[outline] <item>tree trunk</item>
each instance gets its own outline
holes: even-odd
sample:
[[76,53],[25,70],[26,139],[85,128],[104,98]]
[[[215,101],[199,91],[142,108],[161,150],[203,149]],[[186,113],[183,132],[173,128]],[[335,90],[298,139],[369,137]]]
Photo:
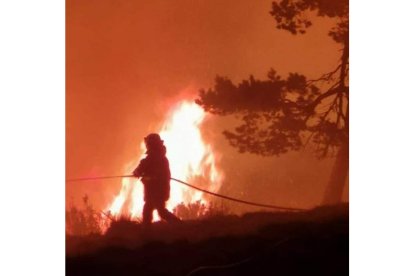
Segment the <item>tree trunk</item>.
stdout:
[[340,203],[342,198],[344,188],[346,184],[346,180],[348,175],[349,165],[349,142],[347,138],[340,148],[338,154],[334,163],[329,182],[327,187],[325,191],[323,202],[324,205],[331,205]]

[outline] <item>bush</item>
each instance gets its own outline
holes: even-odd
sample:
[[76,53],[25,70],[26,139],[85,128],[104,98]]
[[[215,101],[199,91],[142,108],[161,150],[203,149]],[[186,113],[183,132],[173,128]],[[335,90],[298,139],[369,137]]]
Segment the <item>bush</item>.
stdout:
[[102,234],[103,230],[107,228],[111,220],[102,213],[95,211],[89,202],[89,198],[86,194],[83,198],[83,208],[78,208],[72,205],[69,210],[66,210],[66,234],[73,235],[80,235],[80,236],[92,234]]
[[225,215],[229,214],[229,210],[223,205],[219,206],[216,204],[204,204],[200,200],[193,203],[186,204],[182,202],[173,209],[173,213],[178,217],[183,220],[190,220],[210,217],[214,216]]

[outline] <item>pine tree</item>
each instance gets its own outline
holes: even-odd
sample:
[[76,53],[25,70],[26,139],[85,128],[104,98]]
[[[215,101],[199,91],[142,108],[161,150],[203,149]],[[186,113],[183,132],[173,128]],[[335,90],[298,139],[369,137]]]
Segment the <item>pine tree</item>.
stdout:
[[[276,156],[291,151],[297,151],[311,142],[314,146],[316,155],[321,158],[332,155],[336,157],[324,198],[324,204],[334,204],[340,202],[348,174],[349,130],[349,33],[348,0],[283,0],[278,2],[273,2],[270,13],[276,22],[276,28],[282,31],[287,31],[294,35],[305,34],[307,29],[312,26],[312,22],[304,15],[309,12],[316,12],[317,16],[335,19],[335,25],[327,34],[337,43],[341,45],[341,52],[337,66],[317,79],[310,79],[306,76],[297,72],[290,73],[285,79],[273,69],[269,71],[267,80],[257,80],[252,76],[238,84],[234,84],[229,78],[217,76],[214,87],[207,90],[202,89],[196,102],[209,112],[218,115],[238,115],[242,123],[231,131],[227,130],[223,132],[228,141],[242,153],[247,152],[267,156]],[[315,61],[315,67],[319,66]]]

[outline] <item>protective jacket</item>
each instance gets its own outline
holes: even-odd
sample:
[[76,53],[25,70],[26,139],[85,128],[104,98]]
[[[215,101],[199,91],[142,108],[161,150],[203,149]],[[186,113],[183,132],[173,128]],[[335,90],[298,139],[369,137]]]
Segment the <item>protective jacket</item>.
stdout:
[[144,185],[144,201],[147,202],[154,202],[154,203],[167,201],[169,199],[170,189],[170,179],[171,175],[169,166],[169,162],[166,156],[166,149],[164,145],[158,145],[160,146],[152,147],[146,151],[147,156],[141,160],[137,168],[133,172],[134,176],[138,177],[142,177],[141,180]]

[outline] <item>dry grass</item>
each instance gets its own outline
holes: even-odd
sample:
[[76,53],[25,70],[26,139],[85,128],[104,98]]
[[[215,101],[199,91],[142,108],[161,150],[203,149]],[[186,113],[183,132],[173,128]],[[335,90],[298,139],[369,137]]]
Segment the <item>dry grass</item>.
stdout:
[[[253,273],[265,269],[275,269],[273,262],[280,263],[277,272],[286,272],[278,275],[303,275],[299,273],[308,271],[317,275],[347,275],[348,267],[348,204],[330,207],[321,207],[310,211],[297,213],[282,213],[266,212],[246,214],[242,216],[218,215],[196,220],[189,220],[177,225],[171,225],[161,222],[153,224],[150,228],[144,228],[141,224],[127,220],[114,221],[105,235],[67,236],[67,271],[69,275],[85,272],[89,275],[165,275],[184,275],[203,265],[219,267],[203,269],[194,275],[221,275],[220,266],[242,260],[250,260],[232,268],[232,273],[222,275],[248,275],[243,273],[249,271]],[[284,240],[283,244],[273,248],[275,244]]]

